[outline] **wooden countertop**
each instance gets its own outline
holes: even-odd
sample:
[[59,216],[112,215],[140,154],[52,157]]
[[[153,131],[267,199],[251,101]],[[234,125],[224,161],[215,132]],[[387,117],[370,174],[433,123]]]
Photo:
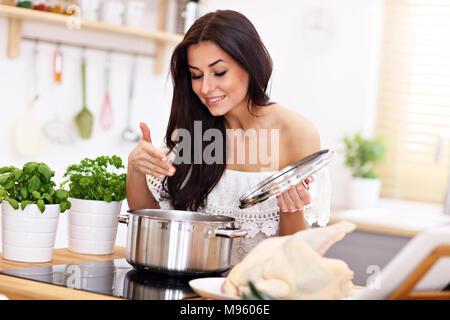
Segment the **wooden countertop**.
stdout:
[[404,237],[411,238],[428,228],[439,226],[450,223],[450,216],[428,209],[421,210],[417,209],[412,210],[410,205],[391,205],[391,207],[387,206],[378,208],[354,210],[338,208],[333,208],[330,219],[330,224],[345,220],[349,221],[355,224],[358,230],[368,232]]
[[[6,295],[11,300],[124,300],[115,297],[78,290],[50,284],[29,280],[19,278],[0,274],[0,294]],[[37,267],[64,264],[72,264],[84,262],[104,261],[116,259],[120,259],[125,257],[125,248],[116,246],[112,255],[91,255],[79,254],[72,252],[67,249],[54,249],[52,261],[45,263],[23,263],[11,261],[1,258],[0,261],[0,270],[6,270]]]

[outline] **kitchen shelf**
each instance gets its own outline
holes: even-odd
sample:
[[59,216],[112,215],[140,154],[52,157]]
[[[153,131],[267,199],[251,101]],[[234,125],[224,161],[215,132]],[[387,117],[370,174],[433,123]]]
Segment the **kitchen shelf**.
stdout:
[[22,39],[22,21],[30,21],[68,27],[68,32],[75,32],[79,30],[85,30],[138,38],[156,42],[156,50],[155,73],[161,73],[166,43],[177,43],[181,41],[184,35],[164,32],[166,22],[167,8],[167,0],[159,0],[158,9],[158,30],[148,30],[118,25],[109,24],[104,22],[87,20],[77,17],[47,12],[4,5],[0,5],[0,15],[9,19],[9,24],[7,54],[9,58],[15,58],[20,56],[20,46]]

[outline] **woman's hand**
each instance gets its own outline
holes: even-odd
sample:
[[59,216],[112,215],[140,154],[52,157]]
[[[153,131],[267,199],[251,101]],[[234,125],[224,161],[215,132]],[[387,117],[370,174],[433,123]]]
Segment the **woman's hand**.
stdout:
[[146,174],[152,175],[155,177],[163,178],[166,176],[172,176],[175,172],[175,167],[170,164],[166,155],[152,145],[150,130],[145,123],[141,122],[140,124],[140,128],[142,132],[142,137],[138,144],[130,153],[128,159],[128,167],[129,171],[137,172],[145,175]]
[[278,204],[281,212],[293,212],[302,211],[303,207],[310,204],[311,200],[310,194],[308,190],[309,190],[309,184],[313,182],[314,178],[310,176],[301,183],[291,188],[277,196]]

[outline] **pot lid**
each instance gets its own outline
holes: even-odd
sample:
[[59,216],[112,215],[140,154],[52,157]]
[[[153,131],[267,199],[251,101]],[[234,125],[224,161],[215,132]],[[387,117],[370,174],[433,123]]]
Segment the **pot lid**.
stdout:
[[244,209],[262,202],[279,194],[300,183],[327,165],[335,154],[335,151],[328,149],[324,149],[308,156],[282,169],[276,173],[265,179],[251,189],[239,198],[240,202],[239,208]]

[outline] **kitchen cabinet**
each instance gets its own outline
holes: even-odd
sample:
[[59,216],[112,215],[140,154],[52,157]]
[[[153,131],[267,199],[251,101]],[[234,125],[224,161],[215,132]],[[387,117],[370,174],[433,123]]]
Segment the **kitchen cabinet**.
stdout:
[[11,58],[19,57],[22,38],[22,23],[25,21],[30,21],[57,26],[67,27],[66,33],[75,32],[79,29],[136,38],[146,41],[154,41],[156,45],[155,60],[156,58],[154,73],[159,74],[163,71],[164,54],[167,43],[179,43],[182,39],[184,35],[169,33],[164,31],[166,23],[168,0],[159,0],[158,5],[158,24],[157,30],[147,30],[125,26],[109,24],[104,22],[87,20],[72,16],[15,7],[14,6],[0,5],[0,16],[8,18],[8,27],[9,25],[8,35],[7,56]]

